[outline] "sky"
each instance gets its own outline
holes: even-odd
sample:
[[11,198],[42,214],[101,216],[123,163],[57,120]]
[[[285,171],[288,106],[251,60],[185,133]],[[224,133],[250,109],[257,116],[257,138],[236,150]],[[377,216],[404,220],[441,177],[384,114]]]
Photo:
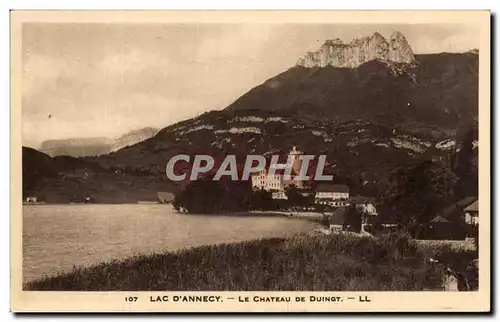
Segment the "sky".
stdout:
[[162,128],[179,121],[196,116],[206,111],[222,109],[252,88],[295,65],[296,61],[308,51],[315,51],[328,39],[339,38],[345,42],[377,32],[388,38],[395,29],[403,33],[416,54],[447,52],[462,52],[479,47],[479,29],[471,25],[425,24],[387,25],[305,24],[91,24],[24,23],[22,33],[23,63],[22,90],[23,144],[37,148],[43,140],[88,137],[116,137],[129,131],[148,126]]

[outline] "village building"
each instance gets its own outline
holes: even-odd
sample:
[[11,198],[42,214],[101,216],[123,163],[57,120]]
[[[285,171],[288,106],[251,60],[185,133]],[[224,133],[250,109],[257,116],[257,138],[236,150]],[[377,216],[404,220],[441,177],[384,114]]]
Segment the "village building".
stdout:
[[321,199],[328,199],[333,200],[344,199],[348,199],[349,197],[349,189],[347,185],[320,183],[316,188],[316,198]]
[[27,197],[26,199],[26,203],[32,204],[36,204],[38,200],[37,197]]
[[160,203],[165,204],[173,202],[174,198],[174,194],[169,192],[157,192],[157,196],[159,204]]
[[465,221],[467,224],[474,225],[479,225],[479,219],[478,214],[479,216],[478,207],[478,199],[464,209],[465,215]]
[[278,191],[273,191],[272,194],[272,199],[281,199],[285,200],[288,199],[286,194],[284,190],[280,190]]
[[475,225],[479,224],[478,213],[478,201],[477,197],[466,197],[448,206],[438,214],[451,221],[464,221],[466,224]]
[[456,202],[455,202],[447,207],[433,218],[426,224],[424,225],[426,229],[424,239],[438,239],[461,240],[465,239],[471,233],[466,229],[465,229],[463,224],[476,225],[479,223],[478,218],[478,205],[476,197],[466,197]]
[[361,232],[365,232],[367,231],[366,227],[371,227],[371,223],[378,215],[375,208],[372,204],[352,204],[352,207],[339,207],[334,210],[329,217],[330,231],[338,231],[342,230],[349,229],[349,221],[348,216],[352,214],[351,210],[355,209],[357,213],[361,213]]
[[347,185],[327,183],[319,183],[315,189],[315,199],[317,203],[324,204],[328,204],[334,206],[347,206],[349,197],[349,188]]
[[461,240],[465,239],[465,235],[458,224],[451,221],[441,215],[437,215],[425,225],[426,230],[425,234],[424,239],[443,240]]

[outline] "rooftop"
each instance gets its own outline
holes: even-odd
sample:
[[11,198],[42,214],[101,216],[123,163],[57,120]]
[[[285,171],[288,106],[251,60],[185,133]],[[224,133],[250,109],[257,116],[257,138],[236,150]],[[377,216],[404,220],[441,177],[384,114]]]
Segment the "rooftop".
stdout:
[[315,190],[317,192],[338,192],[349,193],[349,188],[347,185],[337,184],[323,183],[319,183]]
[[437,216],[428,222],[433,223],[439,222],[444,223],[446,223],[450,221],[448,220],[447,219],[443,217],[438,215],[439,216]]
[[473,211],[478,212],[478,200],[475,201],[464,209],[464,211]]
[[173,200],[174,198],[174,194],[170,192],[157,192],[157,197],[160,199]]
[[442,211],[441,211],[440,215],[446,218],[448,218],[454,214],[464,211],[467,207],[471,205],[476,201],[477,201],[477,197],[470,196],[462,199],[452,204],[447,207]]

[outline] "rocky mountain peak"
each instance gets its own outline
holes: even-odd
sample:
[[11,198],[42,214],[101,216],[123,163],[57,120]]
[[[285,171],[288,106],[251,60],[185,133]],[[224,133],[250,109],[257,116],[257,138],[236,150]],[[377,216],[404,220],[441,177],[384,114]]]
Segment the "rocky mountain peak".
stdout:
[[398,31],[394,31],[391,36],[389,40],[390,45],[389,50],[389,61],[392,61],[402,63],[411,63],[415,60],[413,52],[407,40],[403,34]]
[[374,41],[382,43],[386,43],[387,41],[380,33],[376,32],[369,38],[373,40],[371,41]]
[[396,30],[387,41],[378,31],[372,35],[354,39],[348,44],[343,43],[339,38],[329,39],[315,52],[309,52],[303,57],[299,58],[296,65],[310,68],[315,67],[323,67],[330,66],[344,68],[355,68],[364,63],[373,60],[379,60],[398,63],[411,63],[415,61],[414,55],[412,50],[403,34]]
[[406,39],[404,35],[399,31],[397,31],[397,30],[393,32],[390,37],[391,41],[393,39],[402,39],[406,41]]

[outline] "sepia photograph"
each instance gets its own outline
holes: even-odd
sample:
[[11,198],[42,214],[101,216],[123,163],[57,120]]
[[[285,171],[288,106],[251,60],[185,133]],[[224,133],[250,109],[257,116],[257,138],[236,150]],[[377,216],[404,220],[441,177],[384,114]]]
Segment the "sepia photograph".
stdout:
[[241,12],[231,20],[230,12],[182,14],[129,19],[102,19],[108,13],[65,14],[12,11],[12,130],[13,185],[12,232],[12,286],[24,303],[37,294],[49,301],[52,295],[122,294],[113,306],[134,311],[134,302],[150,306],[146,310],[163,310],[159,304],[204,303],[204,311],[228,309],[232,302],[244,311],[266,310],[258,305],[273,305],[278,311],[293,311],[293,305],[311,305],[311,311],[338,311],[345,302],[371,302],[376,310],[376,294],[406,292],[429,296],[429,307],[445,303],[430,299],[464,293],[489,307],[490,282],[489,137],[489,12],[461,12],[461,16],[436,12],[420,22],[408,11],[408,19],[397,18],[398,12],[365,15],[338,11],[345,19],[314,19],[322,13],[294,12]]

